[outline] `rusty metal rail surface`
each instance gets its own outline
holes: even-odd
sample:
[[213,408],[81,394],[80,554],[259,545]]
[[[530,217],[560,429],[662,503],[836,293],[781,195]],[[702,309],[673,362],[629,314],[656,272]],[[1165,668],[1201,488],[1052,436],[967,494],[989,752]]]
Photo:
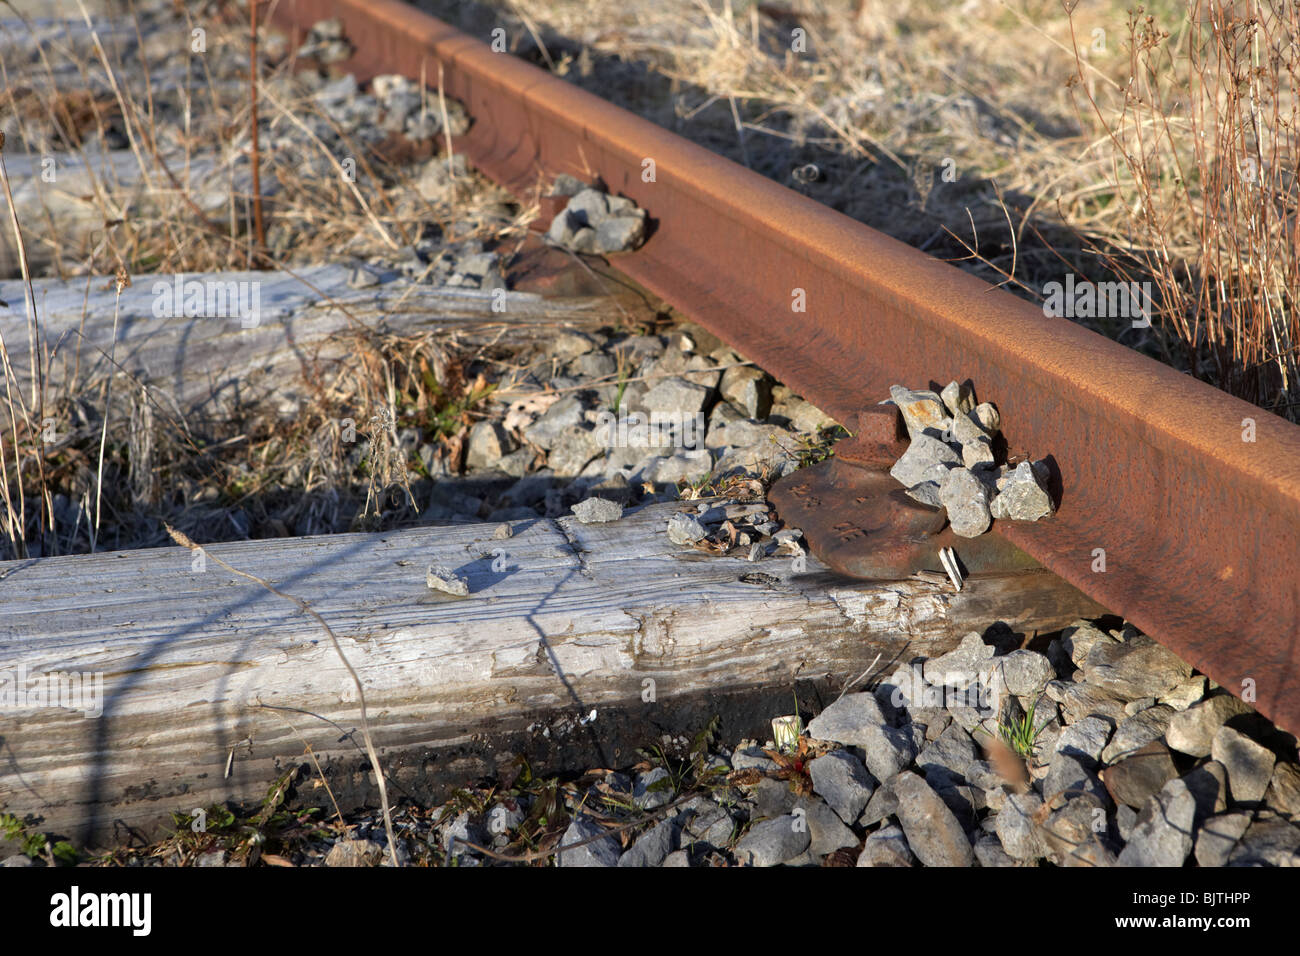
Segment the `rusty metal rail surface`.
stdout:
[[[997,522],[997,531],[1037,560],[1144,630],[1235,693],[1253,680],[1259,710],[1294,732],[1300,721],[1300,428],[1063,319],[1047,318],[1040,309],[724,159],[395,0],[280,0],[273,8],[280,24],[304,29],[322,18],[339,17],[356,52],[348,65],[360,78],[393,71],[436,84],[465,105],[474,124],[456,144],[487,174],[522,196],[535,196],[539,181],[563,172],[603,182],[648,210],[654,229],[643,249],[617,260],[618,267],[846,424],[888,395],[889,385],[972,379],[981,398],[999,406],[1010,453],[1053,458],[1061,480],[1058,514],[1036,524]],[[807,312],[791,311],[796,288],[806,295]],[[1255,442],[1243,441],[1243,419],[1255,420]],[[654,182],[641,179],[645,159],[655,163]],[[1103,548],[1105,571],[1093,569]]]

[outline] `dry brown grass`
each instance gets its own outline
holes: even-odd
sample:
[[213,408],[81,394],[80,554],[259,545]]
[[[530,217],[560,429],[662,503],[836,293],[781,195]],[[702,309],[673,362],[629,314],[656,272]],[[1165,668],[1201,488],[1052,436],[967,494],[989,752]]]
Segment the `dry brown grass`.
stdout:
[[[423,0],[420,5],[486,38],[493,25],[508,25],[512,49],[572,81],[877,228],[1036,300],[1068,271],[1093,282],[1130,278],[1152,281],[1158,290],[1154,329],[1133,329],[1129,321],[1090,320],[1097,330],[1274,411],[1296,419],[1295,216],[1295,78],[1297,58],[1296,0],[1153,0],[1131,17],[1126,0],[1081,4],[1056,0],[825,0],[661,0],[652,4],[616,5],[583,0]],[[1254,183],[1238,176],[1243,163],[1254,160]]]
[[1300,374],[1300,317],[1295,296],[1300,286],[1300,240],[1296,219],[1300,198],[1297,164],[1300,159],[1300,6],[1293,2],[1193,0],[1187,18],[1164,27],[1152,16],[1135,13],[1128,22],[1129,82],[1124,90],[1105,97],[1082,87],[1080,97],[1109,135],[1095,149],[1109,161],[1113,205],[1121,217],[1107,224],[1111,250],[1103,255],[1104,263],[1118,273],[1151,280],[1158,290],[1162,324],[1178,336],[1186,366],[1225,390],[1296,420],[1300,402],[1294,397]]
[[[244,408],[227,421],[188,422],[159,395],[126,373],[85,383],[78,389],[59,390],[45,413],[60,424],[55,442],[47,442],[20,400],[12,403],[15,419],[0,428],[0,448],[5,452],[2,559],[165,545],[168,523],[201,542],[381,529],[417,523],[421,512],[413,482],[459,472],[467,430],[487,413],[493,386],[488,380],[505,351],[463,348],[433,333],[401,334],[358,330],[341,335],[352,358],[294,417],[283,418],[269,408]],[[427,462],[416,450],[423,445],[431,453]]]
[[[295,79],[283,35],[260,30],[261,72],[257,101],[250,94],[248,16],[233,6],[218,15],[200,16],[182,6],[183,18],[161,26],[136,22],[136,29],[153,37],[147,45],[129,45],[120,37],[101,37],[98,25],[79,43],[53,43],[36,51],[29,65],[8,65],[0,91],[0,113],[20,135],[27,152],[78,156],[96,166],[87,142],[120,142],[137,160],[122,181],[96,182],[95,199],[107,227],[95,236],[68,236],[38,221],[23,224],[37,242],[53,244],[58,275],[209,271],[277,266],[391,252],[436,231],[469,238],[462,204],[425,201],[412,186],[410,164],[442,152],[442,138],[413,142],[397,135],[370,143],[334,122],[314,101],[311,89]],[[255,102],[272,135],[258,144],[268,255],[258,254],[250,120]],[[508,197],[469,178],[461,199],[470,206],[504,202]],[[214,163],[213,173],[202,182],[187,172],[201,161]],[[190,49],[190,30],[204,29],[206,49],[198,54]],[[339,138],[328,145],[314,132],[327,127]],[[430,91],[424,109],[439,111],[436,91]]]
[[[506,206],[508,196],[475,174],[462,174],[432,199],[416,188],[417,165],[455,145],[451,139],[361,141],[320,108],[288,57],[282,35],[260,32],[259,108],[264,124],[260,153],[267,248],[259,248],[249,165],[251,111],[248,14],[204,4],[177,5],[173,20],[132,7],[132,22],[54,38],[4,60],[0,78],[0,119],[11,132],[8,150],[60,157],[79,156],[98,173],[97,150],[107,143],[132,157],[120,179],[93,176],[88,205],[108,227],[80,234],[49,208],[3,231],[48,254],[49,274],[102,283],[114,275],[283,267],[388,254],[423,237],[516,241],[532,211]],[[359,329],[349,345],[362,360],[344,379],[318,390],[317,403],[287,422],[266,409],[244,408],[229,422],[192,422],[128,374],[91,381],[77,372],[55,393],[41,373],[20,392],[5,349],[30,348],[30,367],[43,374],[51,357],[38,353],[39,303],[29,303],[25,324],[15,300],[0,335],[5,380],[0,427],[0,558],[164,545],[168,522],[199,541],[326,532],[414,520],[408,471],[422,468],[399,432],[430,428],[436,445],[454,444],[469,422],[474,377],[462,382],[456,345],[427,336],[381,336]],[[212,177],[190,179],[190,166],[206,158],[215,164]],[[206,50],[191,51],[191,30],[204,29]],[[430,90],[426,107],[446,115],[448,107]],[[343,441],[341,420],[353,421],[358,441]],[[67,344],[62,358],[78,369],[79,349]],[[356,160],[355,178],[340,175],[346,158]],[[196,190],[221,197],[217,206],[206,205]],[[45,422],[60,423],[51,442]]]

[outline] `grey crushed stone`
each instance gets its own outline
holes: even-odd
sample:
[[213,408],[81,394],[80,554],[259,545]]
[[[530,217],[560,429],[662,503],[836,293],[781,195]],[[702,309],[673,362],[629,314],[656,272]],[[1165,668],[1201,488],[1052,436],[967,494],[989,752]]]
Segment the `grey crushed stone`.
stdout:
[[910,437],[914,441],[928,430],[932,430],[937,434],[941,434],[948,429],[950,416],[939,395],[930,390],[914,390],[896,385],[890,387],[890,399],[899,409]]
[[671,801],[673,794],[671,786],[666,787],[662,785],[662,781],[670,780],[670,773],[665,768],[655,768],[638,775],[635,781],[632,794],[634,803],[643,810],[652,810],[664,805]]
[[1300,767],[1290,763],[1277,762],[1265,798],[1268,805],[1276,812],[1289,817],[1294,821],[1300,817]]
[[674,818],[661,821],[636,839],[618,860],[618,867],[655,867],[663,865],[668,856],[679,849],[681,841],[681,822]]
[[879,704],[872,693],[847,694],[831,704],[807,726],[810,737],[862,748],[867,769],[878,780],[888,779],[910,764],[917,752],[912,736],[906,729],[889,726]]
[[1193,849],[1193,825],[1195,813],[1195,801],[1185,782],[1177,778],[1168,782],[1159,793],[1153,795],[1141,811],[1128,842],[1119,855],[1119,864],[1125,866],[1155,866],[1176,867],[1182,865]]
[[1041,792],[1047,800],[1058,794],[1076,795],[1081,794],[1090,794],[1107,803],[1111,801],[1097,772],[1097,764],[1090,757],[1066,750],[1053,755],[1040,785]]
[[761,370],[750,366],[734,366],[724,370],[719,387],[720,396],[726,401],[743,410],[749,419],[765,419],[771,411],[772,400],[771,391],[771,378]]
[[547,238],[552,242],[575,251],[605,254],[628,251],[637,247],[644,239],[645,213],[624,197],[614,197],[592,188],[584,188],[571,195],[565,209],[555,216],[547,232]]
[[1191,674],[1191,667],[1162,646],[1143,636],[1123,643],[1097,642],[1090,649],[1083,665],[1089,683],[1130,701],[1148,697],[1159,698],[1186,680]]
[[1095,762],[1100,761],[1102,753],[1112,734],[1113,723],[1096,716],[1090,716],[1066,726],[1058,738],[1055,748],[1057,752],[1075,752],[1088,757]]
[[869,835],[865,841],[856,865],[860,867],[911,867],[917,860],[909,847],[903,829],[896,824],[891,824],[877,830]]
[[786,814],[754,824],[735,846],[734,855],[738,863],[743,866],[769,867],[789,861],[805,852],[811,844],[811,836],[806,821]]
[[584,419],[583,406],[575,396],[566,396],[553,403],[531,425],[524,429],[524,435],[527,440],[544,449],[550,449],[566,428],[583,424]]
[[817,859],[842,848],[857,847],[859,840],[836,812],[821,799],[806,796],[798,798],[791,814],[802,821],[809,831],[810,841],[806,852]]
[[974,410],[976,403],[973,387],[970,381],[962,383],[952,381],[941,390],[940,397],[949,414],[955,418]]
[[875,789],[876,784],[862,762],[846,750],[836,750],[810,761],[808,768],[814,791],[826,801],[845,823],[853,824],[857,821]]
[[671,516],[667,525],[667,535],[673,543],[682,546],[692,545],[707,536],[707,529],[692,515],[684,513],[678,513]]
[[1196,818],[1198,825],[1207,818],[1226,812],[1228,806],[1229,788],[1226,768],[1218,761],[1210,760],[1183,775],[1183,779],[1196,802]]
[[1054,678],[1055,672],[1049,660],[1043,655],[1029,649],[1018,649],[998,658],[992,670],[990,682],[994,690],[1003,689],[1015,697],[1029,697],[1041,694],[1048,681]]
[[986,681],[995,666],[992,662],[997,650],[992,646],[984,643],[982,636],[977,632],[969,632],[962,639],[957,648],[939,657],[926,660],[922,666],[922,674],[925,682],[933,685],[964,689],[978,681]]
[[444,566],[431,564],[426,573],[426,583],[429,588],[455,596],[468,596],[470,592],[467,579],[455,573]]
[[1059,866],[1090,867],[1115,866],[1116,860],[1107,819],[1110,802],[1108,797],[1104,802],[1091,793],[1078,796],[1054,800],[1049,806],[1058,806],[1061,799],[1065,800],[1064,806],[1054,809],[1039,828],[1040,837],[1047,852],[1047,859]]
[[1300,866],[1300,829],[1281,819],[1256,817],[1228,856],[1227,866],[1254,866],[1293,867]]
[[936,792],[928,786],[922,778],[913,773],[904,771],[891,781],[890,786],[898,798],[897,816],[911,850],[925,866],[969,866],[973,864],[973,850],[964,830],[952,812]]
[[983,484],[967,467],[956,467],[949,470],[939,488],[939,501],[946,510],[953,533],[959,536],[970,538],[977,537],[987,531],[992,521],[987,494]]
[[1163,705],[1156,705],[1124,719],[1117,726],[1111,740],[1103,750],[1102,757],[1107,764],[1116,762],[1124,756],[1140,749],[1152,741],[1163,737],[1174,713],[1172,709]]
[[1272,752],[1232,727],[1225,725],[1217,731],[1211,745],[1211,758],[1223,765],[1227,774],[1230,795],[1234,803],[1251,805],[1263,798],[1271,780],[1276,759]]
[[924,481],[932,480],[931,469],[937,466],[947,469],[958,467],[962,463],[959,454],[949,445],[936,436],[928,434],[921,434],[914,438],[908,448],[890,469],[890,475],[907,488],[913,488]]
[[[616,867],[622,854],[617,837],[606,833],[605,829],[589,817],[579,814],[572,821],[561,840],[556,858],[558,867]],[[566,848],[587,840],[593,841],[570,849]]]
[[984,868],[1011,867],[1022,865],[1004,850],[997,836],[993,834],[983,833],[978,836],[973,845],[973,852],[979,866]]
[[1005,852],[1012,858],[1019,861],[1030,861],[1043,857],[1046,853],[1041,841],[1034,818],[1042,805],[1042,798],[1036,793],[1031,792],[1023,794],[1008,794],[1003,809],[995,816],[996,834]]
[[1036,473],[1029,462],[1021,462],[1005,480],[997,496],[993,500],[990,507],[993,518],[1027,521],[1036,521],[1051,514],[1054,509],[1052,501]]
[[572,511],[579,521],[585,524],[594,523],[605,523],[619,520],[623,513],[622,507],[614,501],[601,497],[587,498],[573,506]]
[[1168,725],[1166,738],[1171,748],[1192,756],[1203,757],[1210,754],[1214,738],[1219,728],[1228,720],[1237,715],[1249,712],[1250,706],[1224,691],[1173,715]]
[[1161,790],[1168,781],[1179,776],[1169,749],[1162,739],[1155,739],[1106,768],[1104,777],[1107,790],[1117,801],[1138,809],[1144,806],[1150,797]]
[[1221,867],[1226,865],[1233,850],[1252,822],[1252,814],[1248,812],[1234,811],[1217,815],[1203,821],[1196,833],[1194,852],[1198,864],[1203,867]]

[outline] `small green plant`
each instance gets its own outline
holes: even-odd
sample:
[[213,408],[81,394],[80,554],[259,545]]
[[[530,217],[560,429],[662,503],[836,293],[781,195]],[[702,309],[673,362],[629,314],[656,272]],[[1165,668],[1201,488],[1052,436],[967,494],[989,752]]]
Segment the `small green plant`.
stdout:
[[726,769],[721,766],[710,766],[710,747],[720,728],[720,715],[714,715],[701,730],[694,735],[687,757],[683,760],[675,760],[669,757],[659,745],[652,747],[647,755],[668,771],[669,776],[651,785],[649,789],[667,792],[674,796],[694,790],[710,790],[723,786]]
[[793,437],[794,447],[778,441],[779,445],[796,460],[798,467],[802,469],[822,462],[834,456],[834,443],[852,435],[849,431],[838,424],[817,429],[816,433],[795,433]]
[[1035,704],[1031,704],[1027,712],[1022,717],[1013,719],[1009,722],[999,722],[998,729],[1001,738],[1012,751],[1024,759],[1030,759],[1038,736],[1050,720],[1036,727],[1034,726]]
[[214,804],[189,812],[175,811],[171,813],[174,832],[147,851],[151,857],[175,860],[188,866],[198,855],[222,849],[230,855],[231,865],[252,865],[264,853],[285,854],[297,848],[301,843],[335,834],[317,819],[321,812],[319,807],[290,808],[285,806],[298,772],[296,766],[274,781],[261,801],[254,807]]
[[43,832],[31,831],[14,815],[7,813],[0,813],[0,833],[8,840],[19,842],[19,851],[33,860],[43,858],[54,864],[71,866],[78,862],[78,853],[67,841],[51,841]]
[[623,399],[630,376],[631,371],[626,352],[620,351],[616,355],[617,361],[618,387],[614,404],[614,409],[617,414],[622,414]]

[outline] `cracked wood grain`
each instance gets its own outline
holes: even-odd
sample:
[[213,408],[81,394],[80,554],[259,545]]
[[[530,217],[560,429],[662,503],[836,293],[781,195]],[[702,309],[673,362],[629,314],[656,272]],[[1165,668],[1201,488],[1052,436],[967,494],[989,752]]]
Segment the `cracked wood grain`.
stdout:
[[[237,272],[184,275],[137,276],[122,293],[114,348],[115,291],[100,278],[75,280],[39,279],[32,283],[41,326],[40,351],[48,365],[46,382],[51,391],[82,388],[114,370],[108,356],[113,353],[117,367],[153,388],[164,407],[216,420],[260,404],[283,416],[297,414],[302,404],[313,400],[314,389],[344,373],[354,349],[345,336],[351,331],[436,332],[470,345],[492,342],[523,343],[554,334],[556,327],[596,327],[612,320],[611,304],[590,298],[555,299],[524,292],[508,292],[499,300],[505,311],[495,311],[492,292],[419,285],[386,272],[379,286],[357,289],[348,287],[350,268],[329,264],[285,272]],[[167,316],[179,279],[183,308],[192,283],[217,283],[225,298],[211,297],[214,304],[239,302],[250,317],[227,305],[225,316]],[[22,282],[0,281],[0,327],[26,329]],[[28,349],[11,349],[17,384],[27,389],[30,375]]]
[[[550,716],[621,708],[649,726],[673,699],[758,688],[789,688],[795,675],[858,676],[879,653],[885,663],[945,652],[966,632],[1003,620],[1024,629],[1051,629],[1096,609],[1090,601],[1045,572],[971,581],[961,594],[927,581],[867,582],[840,578],[809,557],[805,573],[793,574],[787,559],[746,560],[678,550],[663,533],[676,505],[653,505],[610,524],[584,526],[573,518],[513,522],[514,537],[494,540],[495,523],[210,545],[209,552],[310,604],[330,624],[363,682],[382,762],[409,769],[410,755],[454,752],[494,733],[517,733]],[[0,563],[0,671],[103,673],[103,712],[98,718],[51,706],[0,708],[0,809],[39,816],[46,831],[76,834],[89,844],[123,825],[149,830],[176,813],[225,800],[259,800],[271,780],[310,745],[323,763],[357,756],[353,741],[339,734],[357,728],[356,691],[318,625],[290,604],[210,563],[198,572],[184,548],[157,549]],[[423,580],[429,563],[442,563],[469,580],[471,597],[456,598],[428,590]],[[274,707],[309,712],[320,720],[293,719],[299,738]],[[779,591],[741,582],[742,574],[771,574]],[[642,702],[645,678],[655,680],[657,702]],[[501,571],[492,569],[497,548],[507,552]]]

